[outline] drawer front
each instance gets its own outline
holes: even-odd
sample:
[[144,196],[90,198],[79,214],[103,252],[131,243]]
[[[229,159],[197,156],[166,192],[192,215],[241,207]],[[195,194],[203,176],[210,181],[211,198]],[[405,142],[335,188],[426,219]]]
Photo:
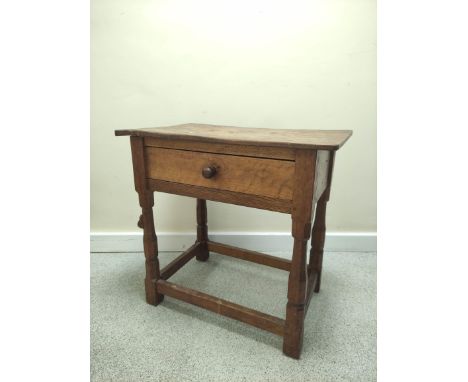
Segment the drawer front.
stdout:
[[[146,159],[147,178],[198,186],[281,199],[291,200],[293,193],[294,162],[292,161],[228,155],[151,147],[145,147]],[[202,173],[205,168],[205,177]]]

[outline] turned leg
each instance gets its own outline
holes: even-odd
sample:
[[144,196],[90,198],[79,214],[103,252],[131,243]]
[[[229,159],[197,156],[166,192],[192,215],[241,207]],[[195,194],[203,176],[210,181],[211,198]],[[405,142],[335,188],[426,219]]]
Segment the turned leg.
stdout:
[[311,221],[313,213],[313,198],[314,182],[315,176],[310,176],[315,173],[315,167],[317,155],[317,151],[307,150],[297,150],[295,160],[294,191],[292,205],[292,235],[294,239],[294,244],[290,272],[288,282],[288,301],[286,309],[286,316],[283,343],[283,353],[289,356],[298,359],[301,353],[303,340],[307,282],[308,277],[307,266],[307,244],[311,231]]
[[288,301],[286,309],[286,317],[283,347],[283,352],[287,355],[294,358],[299,359],[301,352],[303,339],[307,280],[307,242],[310,235],[310,223],[303,225],[300,233],[293,231],[294,243],[291,267],[288,283]]
[[314,223],[312,231],[312,243],[310,251],[309,264],[309,276],[312,271],[317,271],[317,278],[314,290],[317,294],[320,290],[321,279],[323,258],[323,252],[325,240],[326,228],[325,222],[327,201],[325,197],[321,197],[317,204],[315,216]]
[[144,247],[146,275],[145,280],[146,301],[150,304],[157,305],[163,300],[163,295],[157,293],[156,285],[155,281],[160,278],[160,268],[158,258],[158,252],[157,239],[155,231],[153,213],[154,198],[153,193],[147,187],[145,175],[145,159],[143,138],[132,136],[130,139],[132,151],[132,159],[134,172],[135,188],[138,194],[139,199],[139,203],[142,209],[142,214],[139,219],[138,226],[144,230],[143,239]]
[[158,250],[157,237],[155,231],[154,225],[153,210],[154,200],[152,192],[144,192],[139,194],[139,199],[142,212],[138,225],[143,227],[144,232],[143,237],[145,260],[146,258],[145,265],[146,271],[145,284],[146,300],[148,304],[157,305],[163,301],[164,296],[157,293],[155,281],[160,278],[160,269],[158,257]]
[[196,209],[197,215],[197,242],[200,243],[200,248],[195,258],[199,261],[206,261],[209,257],[209,253],[207,245],[208,237],[207,217],[207,213],[206,200],[202,199],[197,199],[197,205]]

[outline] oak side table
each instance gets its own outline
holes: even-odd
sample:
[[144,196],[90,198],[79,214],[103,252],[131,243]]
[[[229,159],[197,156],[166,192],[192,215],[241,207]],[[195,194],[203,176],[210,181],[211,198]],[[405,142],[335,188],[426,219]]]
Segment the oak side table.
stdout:
[[[146,276],[145,281],[146,301],[154,306],[162,302],[165,295],[181,300],[268,331],[283,337],[283,353],[298,360],[302,347],[304,320],[313,292],[319,293],[320,288],[325,229],[326,204],[329,198],[335,152],[351,137],[352,131],[334,130],[282,130],[258,128],[246,128],[197,124],[184,124],[166,127],[115,131],[116,136],[130,135],[135,187],[142,211],[138,224],[144,231],[143,239],[146,262]],[[285,320],[167,281],[171,276],[194,257],[201,262],[209,259],[209,251],[281,269],[289,272],[286,312]],[[206,200],[228,203],[291,214],[292,220],[292,234],[294,241],[292,261],[211,241],[208,235]],[[193,197],[197,199],[197,238],[194,244],[165,267],[160,269],[158,258],[158,249],[153,217],[154,191]],[[308,263],[307,258],[307,243],[312,235],[312,243]]]

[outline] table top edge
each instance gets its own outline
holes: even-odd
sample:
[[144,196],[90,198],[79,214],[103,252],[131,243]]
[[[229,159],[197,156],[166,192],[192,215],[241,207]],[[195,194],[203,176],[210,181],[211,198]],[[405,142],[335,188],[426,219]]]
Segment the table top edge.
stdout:
[[[282,147],[304,149],[311,149],[336,150],[342,147],[353,134],[353,130],[310,130],[304,129],[304,131],[329,132],[332,133],[341,133],[345,135],[342,140],[333,144],[320,144],[293,142],[271,141],[262,141],[234,138],[209,137],[201,135],[189,135],[182,133],[171,132],[167,133],[162,130],[158,132],[158,128],[143,128],[139,129],[118,129],[114,131],[115,136],[125,136],[148,137],[152,137],[169,140],[174,139],[209,142],[214,143],[218,143],[256,146],[275,147]],[[270,129],[273,130],[278,130],[288,132],[302,130]],[[254,128],[259,130],[263,130],[263,128]]]

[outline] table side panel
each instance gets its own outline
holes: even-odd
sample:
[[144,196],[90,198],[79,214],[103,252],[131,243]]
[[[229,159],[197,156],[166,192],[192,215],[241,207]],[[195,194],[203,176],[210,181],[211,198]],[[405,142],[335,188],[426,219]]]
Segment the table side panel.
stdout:
[[330,152],[325,150],[320,150],[317,152],[317,156],[315,170],[314,193],[314,201],[318,200],[327,187],[328,177],[328,170],[330,158]]

